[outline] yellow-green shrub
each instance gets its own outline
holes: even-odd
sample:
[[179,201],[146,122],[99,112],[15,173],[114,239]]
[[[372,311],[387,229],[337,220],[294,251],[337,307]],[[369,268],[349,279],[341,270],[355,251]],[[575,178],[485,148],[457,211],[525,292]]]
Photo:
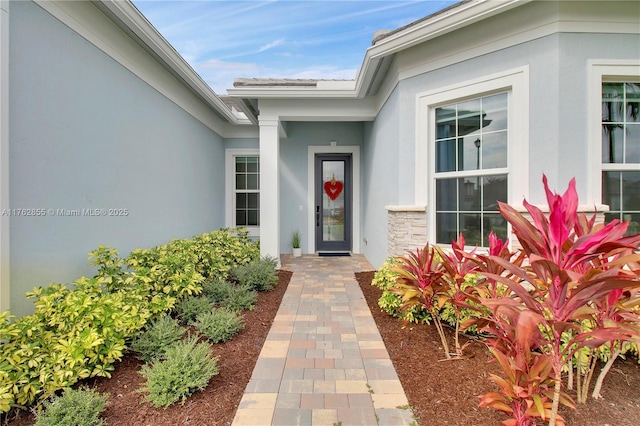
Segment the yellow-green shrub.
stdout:
[[0,366],[3,373],[0,388],[7,390],[7,384],[11,385],[8,390],[12,397],[3,394],[3,402],[0,411],[7,411],[11,404],[28,405],[48,397],[58,390],[72,385],[81,379],[97,376],[109,376],[109,371],[113,370],[113,363],[121,358],[125,347],[125,340],[143,326],[151,314],[142,297],[124,292],[104,293],[100,279],[80,278],[70,288],[64,285],[53,284],[46,288],[35,289],[28,297],[35,299],[35,314],[16,319],[5,313],[0,318],[0,339],[3,343],[0,359]]
[[381,266],[375,274],[371,284],[379,288],[383,291],[378,301],[378,306],[385,312],[394,317],[403,319],[405,321],[413,323],[430,323],[431,317],[427,309],[420,305],[413,306],[404,310],[400,309],[402,305],[402,297],[390,291],[393,286],[394,286],[399,274],[392,269],[399,264],[400,260],[396,257],[389,257]]
[[246,231],[222,229],[188,239],[174,240],[167,244],[149,249],[135,249],[127,259],[121,259],[115,248],[100,246],[89,254],[90,263],[98,268],[94,278],[81,278],[70,285],[52,284],[45,288],[37,288],[26,296],[34,299],[35,313],[17,319],[8,312],[0,313],[0,413],[9,411],[13,405],[30,405],[47,398],[58,390],[70,386],[87,377],[108,376],[115,362],[121,358],[127,342],[151,319],[173,308],[180,299],[201,292],[205,277],[226,277],[234,266],[259,258],[259,244],[250,240]]

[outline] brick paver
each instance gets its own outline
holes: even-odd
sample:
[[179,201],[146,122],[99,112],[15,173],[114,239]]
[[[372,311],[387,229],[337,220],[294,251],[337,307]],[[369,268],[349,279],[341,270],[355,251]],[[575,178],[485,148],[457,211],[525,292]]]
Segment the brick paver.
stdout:
[[293,275],[232,423],[237,426],[292,425],[331,426],[336,425],[406,425],[415,424],[403,390],[353,272],[373,269],[363,256],[355,255],[348,257],[323,257],[308,255],[301,258],[282,256],[282,267],[292,271]]

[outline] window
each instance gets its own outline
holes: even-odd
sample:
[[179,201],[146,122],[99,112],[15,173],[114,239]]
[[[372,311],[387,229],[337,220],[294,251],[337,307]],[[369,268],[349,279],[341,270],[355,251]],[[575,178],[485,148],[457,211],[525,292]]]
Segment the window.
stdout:
[[435,208],[436,244],[448,244],[457,239],[458,234],[462,232],[468,245],[488,246],[488,235],[492,230],[502,239],[507,239],[507,223],[498,211],[498,201],[508,201],[508,96],[506,92],[446,105],[435,108]]
[[259,226],[259,157],[255,156],[235,156],[235,225],[239,227]]
[[252,235],[257,236],[260,223],[260,164],[258,150],[231,149],[226,151],[226,177],[227,227],[247,227]]
[[509,227],[498,211],[498,201],[505,201],[518,208],[523,199],[528,198],[529,176],[529,67],[523,66],[445,86],[434,84],[438,88],[417,94],[415,164],[415,206],[426,207],[427,217],[427,236],[429,241],[442,245],[450,244],[461,231],[469,245],[488,246],[488,235],[492,230],[504,239],[509,237]]
[[628,234],[640,232],[640,83],[632,82],[610,82],[604,81],[602,85],[601,143],[602,149],[602,197],[603,203],[608,204],[610,209],[605,215],[605,221],[609,222],[615,219],[630,221]]

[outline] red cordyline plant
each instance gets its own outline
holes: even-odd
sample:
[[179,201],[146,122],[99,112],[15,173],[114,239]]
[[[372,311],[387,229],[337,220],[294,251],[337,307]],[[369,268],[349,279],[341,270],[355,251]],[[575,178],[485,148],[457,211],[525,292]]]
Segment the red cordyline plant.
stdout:
[[[482,318],[468,320],[462,327],[476,324],[480,331],[491,336],[485,341],[504,374],[504,378],[491,374],[489,378],[501,388],[501,392],[490,392],[480,397],[480,406],[493,408],[509,414],[511,418],[502,422],[505,426],[528,426],[537,424],[538,419],[545,421],[551,417],[554,384],[550,357],[542,349],[546,341],[538,325],[542,321],[539,314],[527,309],[518,299],[513,297],[508,287],[498,284],[492,275],[512,276],[503,265],[496,263],[494,259],[498,257],[518,266],[522,265],[523,257],[521,253],[509,251],[507,242],[499,239],[492,233],[489,237],[489,250],[487,254],[478,254],[473,258],[477,263],[479,273],[489,276],[485,281],[481,281],[470,291],[468,297],[484,309]],[[561,392],[560,399],[565,405],[574,406],[569,396]],[[559,415],[555,423],[562,426],[565,422]]]
[[[507,286],[513,294],[512,298],[524,306],[519,315],[535,316],[543,341],[538,346],[540,351],[547,356],[553,373],[553,396],[549,420],[550,426],[559,424],[557,412],[561,397],[561,375],[563,367],[580,347],[596,347],[613,340],[629,340],[637,337],[633,332],[613,324],[588,331],[581,330],[580,322],[590,317],[592,302],[608,296],[613,290],[637,288],[640,283],[637,271],[630,271],[627,266],[640,260],[636,252],[639,237],[624,237],[628,224],[616,221],[600,226],[593,225],[595,219],[590,220],[592,226],[584,226],[586,220],[577,214],[578,200],[574,179],[570,182],[567,191],[561,195],[550,192],[545,175],[543,181],[549,207],[548,219],[540,209],[524,201],[524,205],[532,219],[532,223],[512,207],[504,203],[499,203],[501,215],[510,223],[528,261],[527,267],[518,266],[499,256],[490,256],[491,260],[502,267],[510,276],[484,272],[486,277]],[[564,332],[570,332],[570,341],[564,345],[561,338]],[[494,334],[509,335],[506,331],[499,329]],[[518,324],[521,319],[515,318],[514,326]],[[536,347],[530,342],[528,347]],[[601,268],[606,261],[607,267]]]
[[437,301],[438,297],[446,294],[446,283],[442,278],[444,272],[441,267],[441,260],[435,253],[435,249],[428,244],[424,248],[409,252],[404,256],[399,257],[401,262],[393,270],[399,274],[395,285],[390,291],[403,297],[401,309],[404,310],[416,305],[420,304],[428,310],[437,329],[447,359],[451,358],[449,347],[439,316]]
[[464,286],[466,276],[477,272],[478,265],[474,258],[476,251],[475,247],[470,253],[465,253],[465,240],[462,234],[459,234],[458,240],[451,243],[451,251],[448,252],[437,246],[434,248],[441,260],[440,267],[443,273],[441,277],[442,281],[442,292],[438,296],[438,308],[441,309],[445,303],[449,303],[455,311],[456,318],[455,333],[455,355],[459,357],[463,355],[463,346],[462,348],[459,341],[461,308],[476,309],[468,303],[469,297]]
[[[490,379],[501,387],[501,392],[491,392],[481,396],[480,406],[493,408],[509,414],[511,418],[502,422],[506,426],[532,426],[537,424],[537,419],[546,420],[551,417],[553,390],[552,367],[550,356],[540,349],[545,345],[545,339],[538,326],[541,317],[532,311],[525,309],[512,298],[506,297],[497,299],[487,299],[486,302],[490,305],[498,320],[493,327],[487,327],[483,330],[493,335],[486,340],[492,354],[502,370],[505,378],[490,374]],[[567,405],[572,405],[569,396],[561,392],[560,398]],[[556,425],[565,425],[562,417],[558,416]]]
[[[637,310],[640,305],[640,296],[637,289],[627,290],[618,289],[612,291],[606,296],[594,302],[592,306],[592,319],[586,322],[590,328],[603,328],[612,326],[627,330],[631,334],[640,335],[640,317]],[[584,365],[586,369],[581,383],[580,376],[583,365],[583,358],[579,354],[575,357],[577,362],[576,368],[577,374],[577,398],[580,403],[586,403],[590,383],[595,369],[599,348],[593,348],[588,351]],[[592,398],[597,399],[602,397],[600,393],[605,378],[616,360],[622,354],[625,341],[620,340],[612,340],[606,343],[609,348],[609,358],[600,371],[593,389]],[[568,366],[571,372],[572,366],[570,362]]]
[[[624,291],[619,288],[592,302],[585,310],[591,317],[583,322],[589,329],[609,327],[611,325],[629,330],[631,334],[640,335],[640,318],[638,309],[640,302],[639,288]],[[577,399],[579,403],[586,403],[590,383],[595,369],[598,358],[599,348],[583,348],[574,357],[576,364]],[[600,371],[592,393],[594,399],[601,398],[600,391],[605,378],[615,361],[621,355],[625,341],[613,340],[604,344],[609,347],[609,357],[606,363]],[[587,219],[586,215],[580,214],[574,228],[577,238],[595,231],[595,214],[591,219]],[[616,271],[620,274],[626,274],[633,278],[638,275],[640,264],[627,256],[625,267]],[[601,270],[609,269],[609,263],[624,254],[631,254],[633,250],[629,249],[609,258],[601,257],[594,259],[593,263]],[[622,238],[622,243],[631,247],[637,247],[640,235]],[[568,379],[568,387],[572,390],[573,380],[573,366],[570,361],[567,365],[569,374]],[[581,381],[581,375],[584,367],[585,372]]]

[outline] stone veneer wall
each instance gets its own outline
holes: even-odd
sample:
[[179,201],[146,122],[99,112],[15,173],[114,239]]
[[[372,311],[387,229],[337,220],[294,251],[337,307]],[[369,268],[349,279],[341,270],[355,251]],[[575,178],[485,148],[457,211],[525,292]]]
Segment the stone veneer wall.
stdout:
[[[404,254],[408,250],[414,250],[417,248],[423,248],[427,241],[427,220],[426,207],[422,206],[386,206],[388,221],[388,256],[396,256]],[[604,214],[610,209],[605,205],[586,206],[582,205],[577,208],[580,213],[585,213],[589,219],[595,212],[596,216],[596,223],[604,223]],[[515,235],[511,234],[510,241],[512,249],[520,247],[519,243]],[[531,215],[523,208],[518,208],[525,218],[531,221]],[[546,206],[539,206],[546,214],[548,209]]]
[[427,241],[427,227],[426,206],[387,206],[388,228],[388,256],[393,256],[402,255],[408,250],[424,247]]

